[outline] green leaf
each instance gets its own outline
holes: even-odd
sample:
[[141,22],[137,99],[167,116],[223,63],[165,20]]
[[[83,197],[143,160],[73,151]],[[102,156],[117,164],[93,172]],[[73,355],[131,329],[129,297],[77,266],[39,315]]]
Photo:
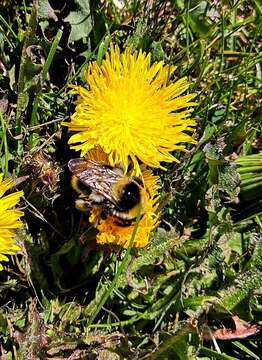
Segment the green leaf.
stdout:
[[103,59],[105,54],[108,49],[110,39],[111,38],[107,37],[102,41],[101,42],[98,49],[97,59],[96,60],[99,65],[101,65]]
[[207,16],[206,15],[206,10],[208,5],[206,1],[192,1],[191,4],[192,9],[189,9],[189,21],[192,28],[194,32],[196,32],[200,34],[200,36],[207,37],[208,35],[209,30],[211,29],[212,25],[208,20]]
[[81,306],[75,303],[76,302],[71,302],[63,305],[60,312],[59,313],[59,318],[65,323],[69,322],[71,324],[78,321],[79,318],[81,314]]
[[191,309],[196,310],[200,305],[202,308],[204,307],[206,302],[210,302],[211,303],[218,299],[214,296],[194,296],[183,300],[183,309]]
[[261,359],[260,356],[257,355],[252,351],[245,346],[245,345],[238,341],[234,341],[233,344],[234,345],[238,348],[240,349],[253,358],[257,360],[260,360]]
[[223,306],[229,313],[239,304],[248,297],[252,297],[255,291],[262,291],[261,277],[262,275],[260,271],[256,269],[246,272],[237,278],[236,279],[234,285],[230,287],[225,290],[219,291],[219,293],[221,300],[217,306],[218,307]]
[[240,186],[240,176],[237,171],[236,168],[235,164],[228,163],[228,164],[219,167],[219,189],[224,192],[226,192],[229,196],[230,200],[232,200],[237,197],[238,194],[240,190],[239,184]]
[[210,356],[209,360],[212,356],[212,359],[227,360],[240,360],[234,357],[229,356],[223,353],[219,353],[213,350],[202,346],[199,351],[202,354]]
[[39,19],[45,19],[43,20],[49,19],[53,19],[54,21],[58,21],[58,19],[48,0],[39,0],[39,2],[38,15]]
[[162,47],[162,42],[158,41],[153,41],[150,47],[150,51],[152,55],[152,57],[154,61],[158,61],[165,60],[166,56],[164,51]]
[[232,250],[236,252],[237,254],[241,256],[242,254],[242,238],[240,233],[236,232],[231,232],[232,235],[229,240],[229,245],[231,249]]
[[150,355],[150,359],[153,360],[160,359],[164,359],[169,360],[167,359],[181,360],[188,359],[190,343],[189,339],[189,335],[194,335],[194,329],[188,324],[182,323],[179,328],[174,335],[171,336],[167,334],[166,339],[162,344],[157,351]]
[[64,21],[70,23],[71,27],[71,31],[69,36],[68,43],[73,43],[71,42],[77,41],[84,38],[87,38],[92,30],[92,24],[90,8],[89,1],[87,0],[75,0],[80,10],[76,11],[71,11]]

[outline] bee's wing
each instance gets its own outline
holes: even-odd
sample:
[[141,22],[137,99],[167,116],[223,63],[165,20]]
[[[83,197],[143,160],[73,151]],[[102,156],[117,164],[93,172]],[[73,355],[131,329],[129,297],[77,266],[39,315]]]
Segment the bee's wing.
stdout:
[[88,187],[93,191],[97,192],[103,196],[113,204],[117,205],[117,200],[112,192],[112,185],[118,182],[123,176],[123,174],[120,169],[116,169],[112,168],[108,165],[102,164],[92,160],[78,158],[76,159],[71,159],[68,164],[69,169],[79,180],[82,183]]

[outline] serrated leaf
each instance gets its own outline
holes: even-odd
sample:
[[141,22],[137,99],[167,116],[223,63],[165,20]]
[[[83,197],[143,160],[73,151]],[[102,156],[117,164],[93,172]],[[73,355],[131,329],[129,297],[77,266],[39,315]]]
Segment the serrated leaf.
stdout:
[[233,164],[227,164],[219,167],[219,190],[226,192],[229,196],[230,200],[232,200],[236,198],[240,190],[240,176],[237,171],[236,168],[235,164],[231,163]]
[[140,256],[135,259],[132,268],[135,272],[142,266],[154,264],[156,260],[167,254],[171,249],[173,250],[179,247],[184,243],[185,239],[181,238],[177,233],[173,231],[167,232],[163,229],[159,228],[157,232],[154,235],[149,247],[140,250],[139,253]]
[[23,92],[25,93],[20,93],[18,94],[18,98],[17,102],[19,105],[22,111],[26,111],[25,110],[27,107],[29,100],[29,96],[27,92]]
[[[251,259],[250,262],[252,266],[252,267],[256,268],[260,270],[262,270],[262,243],[261,234],[257,234],[257,236],[255,235],[253,235],[255,244],[255,248]],[[256,240],[254,239],[259,238]]]
[[241,256],[242,254],[242,238],[240,233],[236,232],[232,232],[231,235],[229,242],[229,247],[230,245],[231,250],[235,251],[237,254]]
[[211,141],[205,145],[204,149],[203,150],[208,161],[209,162],[219,163],[220,164],[222,160],[222,164],[225,160],[224,161],[223,151],[226,145],[223,138],[220,138],[215,141]]
[[249,296],[251,297],[255,291],[262,291],[261,276],[261,272],[256,269],[253,271],[248,271],[240,276],[236,279],[235,284],[225,290],[219,292],[220,297],[221,295],[221,300],[219,304],[217,304],[218,307],[223,306],[226,310],[230,312],[242,301]]
[[206,193],[205,197],[206,199],[206,207],[207,211],[212,213],[217,214],[218,211],[221,207],[221,203],[218,191],[218,189],[217,185],[212,185],[208,190]]

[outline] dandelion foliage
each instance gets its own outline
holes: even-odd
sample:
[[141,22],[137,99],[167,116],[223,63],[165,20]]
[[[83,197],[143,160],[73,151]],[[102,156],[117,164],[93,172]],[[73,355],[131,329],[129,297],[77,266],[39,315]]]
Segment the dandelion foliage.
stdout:
[[[5,179],[14,177],[17,189],[11,193],[25,195],[18,205],[21,210],[10,210],[15,224],[23,210],[23,228],[13,229],[19,247],[5,249],[4,254],[13,254],[0,273],[0,358],[12,359],[259,359],[261,344],[262,209],[261,100],[261,6],[258,0],[224,2],[202,1],[92,1],[3,0],[0,5],[0,89],[1,93],[0,166]],[[154,168],[154,176],[160,178],[159,225],[145,248],[120,248],[112,244],[99,245],[96,241],[97,229],[89,223],[89,214],[79,212],[75,207],[76,195],[72,189],[67,164],[69,160],[81,155],[67,145],[69,141],[85,152],[96,141],[112,154],[111,165],[131,153],[135,167],[142,161]],[[151,76],[156,92],[147,84],[138,82],[139,69],[134,67],[132,81],[120,82],[107,66],[107,52],[112,43],[130,58],[140,56],[141,70]],[[116,120],[112,116],[112,110],[123,113],[123,94],[129,95],[130,117],[136,121],[137,129],[130,131],[118,153]],[[102,92],[101,72],[105,72],[114,86],[122,86],[121,97],[114,92]],[[75,111],[92,125],[91,131],[76,132]],[[139,222],[129,234],[133,242],[139,234]],[[145,119],[151,119],[152,135],[147,134]],[[94,97],[90,98],[94,82],[101,84]],[[134,106],[135,91],[140,96],[139,109]],[[183,100],[178,113],[174,107],[181,96]],[[71,85],[80,92],[81,97],[77,100]],[[180,130],[168,123],[176,118]],[[183,91],[175,90],[180,78],[182,82]],[[157,73],[156,63],[161,64],[158,77],[149,72]],[[163,133],[156,133],[163,120]],[[90,82],[91,92],[87,90],[87,78]],[[71,132],[62,123],[71,124]],[[158,169],[160,162],[167,170]],[[182,117],[186,122],[182,129]],[[172,162],[175,157],[180,163]]]

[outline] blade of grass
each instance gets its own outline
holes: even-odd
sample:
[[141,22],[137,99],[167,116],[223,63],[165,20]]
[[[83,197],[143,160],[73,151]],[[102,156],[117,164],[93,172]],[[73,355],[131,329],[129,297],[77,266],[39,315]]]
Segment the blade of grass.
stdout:
[[0,24],[0,31],[5,39],[5,40],[8,44],[10,47],[14,49],[15,47],[11,41],[9,39],[4,30],[2,26]]
[[11,27],[3,17],[4,16],[0,15],[0,20],[7,28],[11,33],[16,40],[19,41],[19,39],[17,35]]
[[128,266],[128,261],[129,257],[135,237],[138,229],[138,225],[141,219],[141,205],[136,216],[136,220],[133,231],[131,235],[130,241],[127,249],[123,259],[108,289],[105,294],[100,301],[95,312],[94,313],[90,318],[87,325],[87,328],[92,324],[96,317],[107,300],[111,295],[115,287],[120,276]]
[[[26,52],[28,47],[31,43],[32,40],[35,35],[37,26],[37,3],[35,0],[33,3],[29,24],[26,31],[25,40],[23,46],[20,65],[18,78],[17,91],[17,99],[16,122],[16,135],[21,137],[22,125],[22,121],[25,116],[25,106],[26,100],[25,100],[28,95],[25,91],[26,79],[26,72],[27,56]],[[17,145],[17,154],[20,155],[23,153],[23,140],[19,138]]]
[[232,343],[238,348],[240,349],[253,358],[257,360],[262,359],[254,353],[254,352],[249,349],[244,345],[238,341],[233,341]]
[[4,172],[5,178],[8,174],[8,166],[9,154],[7,141],[6,132],[6,126],[4,118],[2,113],[0,110],[0,118],[2,130],[2,138],[4,146],[4,156],[5,160],[4,165]]
[[[97,51],[101,45],[102,43],[106,41],[106,36],[108,36],[108,34],[106,34],[101,40],[90,54],[88,58],[85,59],[83,63],[82,63],[74,74],[69,78],[67,82],[56,94],[57,98],[58,97],[65,91],[65,89],[69,87],[69,83],[70,85],[73,81],[81,72],[87,65],[89,61],[90,60],[92,59],[94,55]],[[109,29],[110,31],[110,28]]]
[[[63,32],[60,28],[56,35],[52,44],[47,58],[45,63],[43,67],[42,76],[42,82],[46,81],[48,72],[56,51],[59,43],[61,39]],[[33,103],[33,107],[32,111],[30,125],[35,127],[36,123],[36,117],[40,99],[42,92],[41,90],[36,96]]]
[[224,67],[224,57],[225,41],[225,35],[224,37],[225,29],[225,18],[223,9],[222,7],[221,17],[222,15],[221,28],[221,50],[220,67],[220,72],[222,72]]
[[60,28],[57,32],[57,33],[52,44],[46,61],[43,67],[43,70],[42,77],[45,82],[47,75],[48,72],[57,48],[63,34],[63,32]]
[[210,356],[210,357],[221,360],[238,360],[237,358],[229,356],[225,354],[221,353],[217,353],[217,352],[213,350],[202,346],[201,348],[200,346],[199,352],[204,355]]

